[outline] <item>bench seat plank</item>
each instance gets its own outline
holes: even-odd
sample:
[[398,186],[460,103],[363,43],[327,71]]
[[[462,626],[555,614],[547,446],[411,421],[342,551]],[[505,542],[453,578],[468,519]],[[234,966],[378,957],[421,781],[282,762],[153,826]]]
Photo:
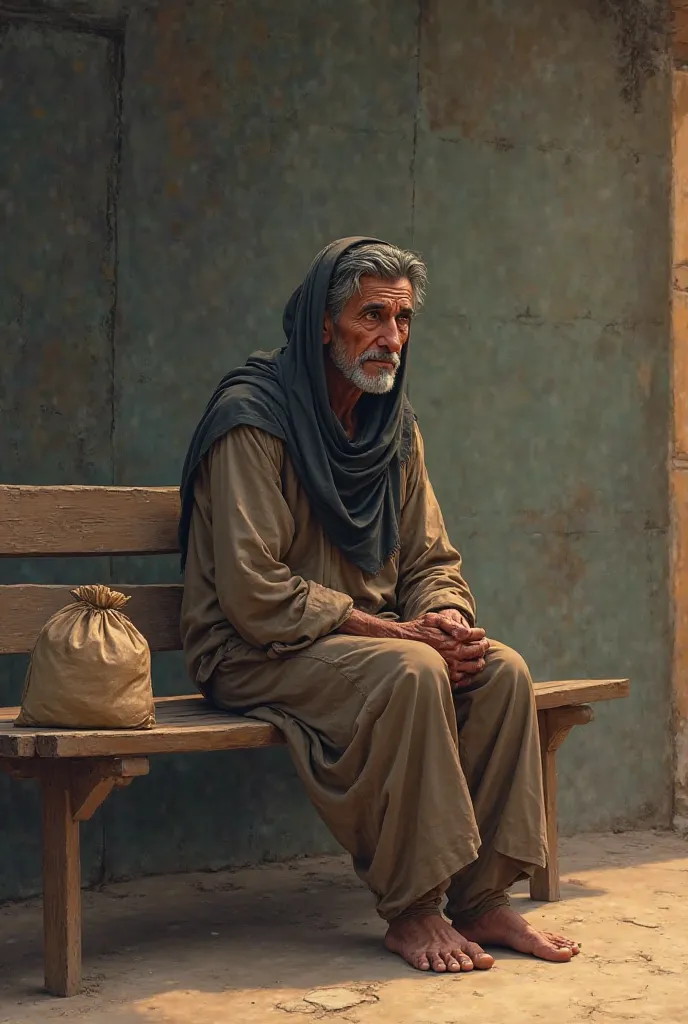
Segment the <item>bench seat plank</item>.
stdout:
[[575,706],[627,697],[630,692],[630,684],[628,679],[584,679],[535,683],[534,687],[538,711],[567,706]]
[[27,732],[13,727],[13,722],[19,712],[19,708],[0,708],[0,757],[16,758],[31,757],[35,756],[35,733],[31,731]]
[[[216,710],[199,696],[156,698],[156,727],[150,730],[93,730],[15,729],[11,722],[18,709],[3,709],[0,718],[0,756],[22,757],[35,755],[52,758],[145,755],[159,753],[192,752],[258,748],[283,743],[282,734],[271,725]],[[25,740],[24,748],[16,749],[11,742],[18,735]]]
[[[257,748],[276,745],[284,742],[281,733],[271,725],[216,710],[199,695],[156,699],[157,726],[152,730],[93,730],[15,729],[12,724],[18,709],[0,709],[0,756],[15,757],[96,757],[146,755],[158,753],[193,752]],[[573,680],[573,681],[535,683],[536,702],[539,711],[560,707],[575,706],[627,696],[629,687],[628,680]]]

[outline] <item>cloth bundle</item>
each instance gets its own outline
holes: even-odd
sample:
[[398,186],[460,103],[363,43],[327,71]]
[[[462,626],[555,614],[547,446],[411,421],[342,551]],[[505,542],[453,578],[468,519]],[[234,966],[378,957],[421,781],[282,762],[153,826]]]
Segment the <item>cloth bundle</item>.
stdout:
[[35,644],[25,682],[21,709],[14,725],[21,727],[54,727],[88,729],[149,729],[156,724],[152,689],[150,649],[146,640],[122,610],[129,600],[127,596],[102,585],[81,586],[71,592],[75,601],[57,611],[44,625]]

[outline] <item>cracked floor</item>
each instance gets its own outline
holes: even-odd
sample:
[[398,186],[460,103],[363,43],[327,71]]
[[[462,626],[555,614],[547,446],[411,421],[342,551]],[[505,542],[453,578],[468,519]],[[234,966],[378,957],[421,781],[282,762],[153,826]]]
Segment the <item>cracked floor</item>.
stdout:
[[85,893],[85,992],[72,1000],[55,1000],[41,993],[40,903],[0,906],[0,1024],[46,1024],[53,1021],[107,1024],[304,1024],[319,1020],[357,1024],[509,1024],[636,1021],[684,1024],[688,1018],[688,841],[671,834],[646,832],[574,837],[562,842],[563,901],[552,905],[531,904],[521,886],[513,902],[533,922],[564,930],[582,943],[582,955],[570,965],[549,965],[499,951],[492,972],[449,977],[419,975],[380,948],[383,926],[372,911],[369,897],[342,858],[318,858],[237,871],[163,877],[109,886],[102,891]]

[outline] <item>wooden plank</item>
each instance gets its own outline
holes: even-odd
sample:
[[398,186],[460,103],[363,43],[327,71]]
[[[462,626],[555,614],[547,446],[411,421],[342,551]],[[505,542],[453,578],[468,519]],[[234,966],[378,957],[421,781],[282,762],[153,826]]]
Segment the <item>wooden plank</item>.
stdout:
[[543,711],[538,714],[538,722],[540,737],[540,743],[548,853],[546,867],[536,869],[530,881],[530,898],[537,901],[558,901],[560,897],[559,873],[557,789],[556,752],[549,750],[548,715],[553,712]]
[[13,758],[0,756],[0,771],[8,774],[13,778],[26,780],[35,779],[45,762],[37,757]]
[[12,726],[0,726],[0,757],[17,758],[30,758],[36,755],[35,739],[34,734],[24,735]]
[[29,758],[35,756],[35,738],[33,733],[25,733],[14,728],[14,720],[19,712],[19,707],[0,708],[0,757],[12,758],[17,757],[25,757]]
[[179,493],[175,487],[154,488],[80,486],[26,486],[0,485],[0,556],[26,556],[169,553],[178,551],[177,531],[179,511]]
[[[41,629],[50,616],[62,607],[74,601],[68,586],[18,584],[0,586],[0,654],[31,652]],[[181,584],[136,586],[112,583],[112,588],[132,597],[123,610],[146,638],[153,651],[181,650],[179,626],[183,588]]]
[[554,708],[539,712],[538,719],[542,765],[544,800],[546,820],[548,855],[546,867],[536,869],[530,881],[530,895],[533,900],[551,902],[560,900],[560,888],[558,836],[557,781],[556,752],[574,726],[589,723],[593,717],[592,708],[584,706]]
[[284,742],[280,732],[269,724],[258,722],[227,714],[220,722],[207,724],[200,715],[198,721],[190,720],[187,724],[157,725],[153,730],[131,731],[36,731],[36,750],[39,756],[46,758],[116,756],[146,756],[157,753],[194,752],[260,748],[276,745]]
[[534,683],[534,688],[537,706],[538,710],[558,707],[573,706],[627,697],[630,691],[630,684],[628,679],[601,679],[597,680],[571,680]]
[[[34,740],[36,755],[43,757],[72,757],[145,756],[157,753],[184,752],[260,748],[284,742],[280,732],[271,725],[216,710],[199,695],[156,699],[157,726],[152,730],[91,730],[87,731],[46,729],[29,731]],[[575,707],[595,701],[614,699],[628,694],[628,680],[575,680],[535,684],[536,702],[539,710],[560,707]]]
[[78,992],[81,981],[81,915],[79,825],[72,817],[69,764],[54,764],[47,767],[41,778],[43,795],[43,894],[44,930],[45,985],[48,992],[60,996],[72,996]]
[[[73,763],[71,787],[71,806],[73,819],[78,822],[89,820],[114,788],[121,788],[132,782],[135,778],[147,775],[149,771],[149,761],[145,758],[115,758],[102,760],[91,760]],[[45,761],[35,759],[44,765]]]

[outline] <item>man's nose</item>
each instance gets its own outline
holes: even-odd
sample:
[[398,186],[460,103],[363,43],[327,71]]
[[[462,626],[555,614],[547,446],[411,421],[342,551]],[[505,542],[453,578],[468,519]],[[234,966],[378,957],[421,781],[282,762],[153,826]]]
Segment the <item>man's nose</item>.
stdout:
[[401,350],[402,344],[397,323],[395,319],[384,324],[383,330],[379,339],[379,344],[385,347],[391,352],[397,353]]

